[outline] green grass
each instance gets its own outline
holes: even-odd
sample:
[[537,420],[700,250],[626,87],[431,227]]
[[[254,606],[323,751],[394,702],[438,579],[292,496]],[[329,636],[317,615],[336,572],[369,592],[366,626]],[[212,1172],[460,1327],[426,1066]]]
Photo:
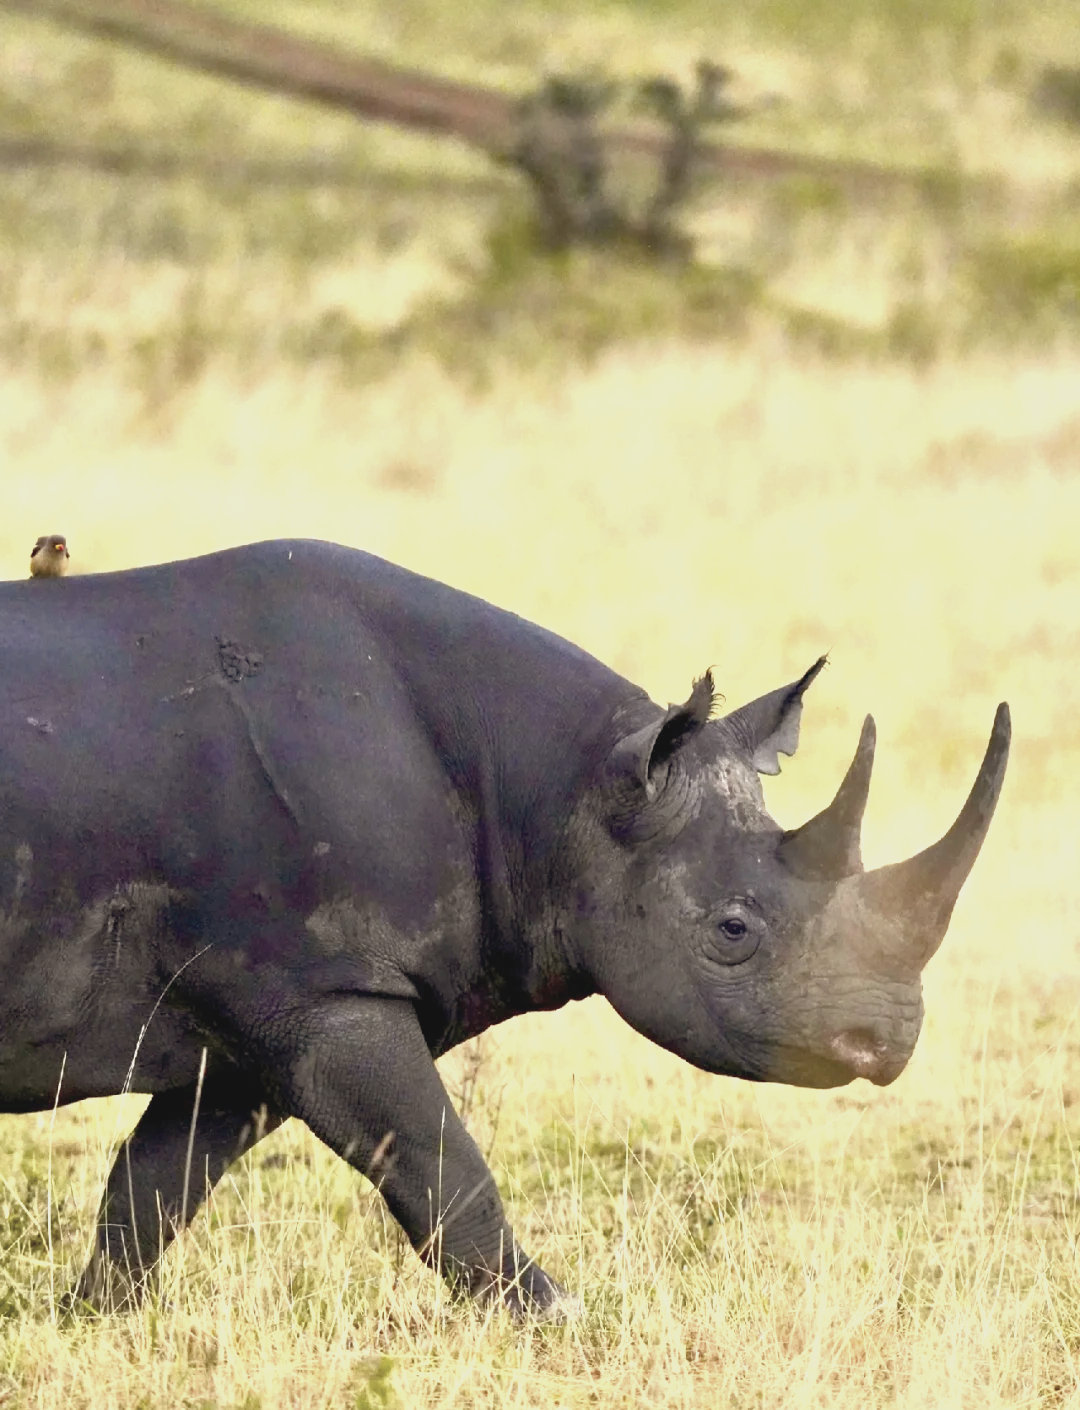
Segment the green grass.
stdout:
[[[895,359],[925,366],[952,350],[1050,344],[1078,334],[1080,248],[1069,231],[1017,238],[986,234],[985,224],[970,238],[925,209],[914,223],[892,210],[852,214],[813,186],[771,198],[727,258],[710,258],[708,229],[702,236],[702,256],[689,264],[653,263],[633,253],[582,251],[552,257],[535,251],[521,198],[440,198],[440,224],[432,226],[433,197],[405,190],[386,203],[373,225],[368,193],[355,190],[219,192],[182,179],[155,183],[84,176],[60,186],[37,176],[12,181],[0,225],[8,275],[0,295],[0,362],[63,386],[96,367],[120,370],[154,413],[211,368],[248,381],[279,362],[323,369],[350,385],[376,382],[404,360],[430,357],[471,386],[487,386],[500,367],[561,368],[568,359],[586,364],[619,343],[736,342],[752,327],[772,326],[796,347],[833,359]],[[858,304],[858,250],[874,250],[873,284],[887,283],[865,311]],[[816,280],[824,260],[836,262],[837,307],[804,285],[808,269]],[[82,244],[70,255],[65,233],[81,224]]]
[[[932,361],[953,349],[1076,336],[1074,182],[1080,178],[1080,144],[1027,110],[1025,95],[1048,44],[1065,56],[1066,9],[1044,9],[1036,26],[1017,5],[949,3],[927,18],[917,5],[801,6],[770,0],[734,11],[644,4],[600,7],[584,16],[558,4],[513,11],[486,3],[449,10],[416,0],[393,11],[309,3],[274,7],[274,23],[367,52],[524,92],[547,71],[607,64],[627,78],[663,68],[680,75],[703,52],[732,61],[744,100],[772,91],[783,98],[738,129],[747,140],[910,166],[912,184],[866,204],[813,175],[759,188],[706,183],[688,221],[700,258],[689,270],[586,255],[563,261],[530,258],[525,197],[510,177],[463,147],[362,124],[316,107],[243,89],[48,25],[0,15],[6,58],[0,69],[0,111],[9,132],[109,145],[142,144],[191,154],[189,175],[123,177],[54,168],[7,174],[0,212],[0,361],[62,383],[95,366],[123,367],[152,414],[211,365],[248,379],[278,360],[327,368],[352,385],[377,379],[407,356],[431,357],[480,386],[501,366],[589,361],[617,342],[737,338],[763,322],[817,356]],[[380,268],[380,300],[350,290],[350,270]],[[292,170],[287,182],[251,171],[252,159]],[[322,163],[335,177],[297,179],[304,162]],[[133,307],[118,318],[114,292],[123,281]],[[234,3],[226,12],[259,19],[263,8]],[[640,184],[642,172],[627,169],[617,179]]]

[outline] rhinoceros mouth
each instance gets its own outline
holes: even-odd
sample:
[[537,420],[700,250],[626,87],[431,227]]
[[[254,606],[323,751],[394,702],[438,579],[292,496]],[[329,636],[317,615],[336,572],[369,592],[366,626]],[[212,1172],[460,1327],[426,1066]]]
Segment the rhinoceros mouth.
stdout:
[[850,1072],[851,1077],[862,1077],[879,1086],[889,1085],[900,1075],[907,1063],[910,1053],[900,1056],[890,1051],[888,1045],[867,1030],[856,1028],[843,1032],[835,1037],[829,1045],[832,1057]]
[[861,1077],[878,1086],[888,1086],[901,1075],[911,1056],[910,1051],[899,1052],[875,1038],[866,1030],[852,1029],[838,1035],[831,1041],[826,1052],[811,1052],[804,1049],[784,1048],[775,1054],[766,1079],[807,1088],[824,1089],[843,1086]]

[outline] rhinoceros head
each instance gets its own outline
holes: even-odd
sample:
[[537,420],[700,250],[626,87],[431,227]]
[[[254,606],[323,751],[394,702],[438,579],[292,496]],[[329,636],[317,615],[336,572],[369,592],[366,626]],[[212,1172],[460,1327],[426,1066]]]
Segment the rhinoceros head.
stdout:
[[840,1085],[859,1075],[883,1086],[900,1075],[914,1048],[922,1020],[921,971],[941,943],[958,896],[986,834],[1004,777],[1010,739],[1009,709],[1000,705],[980,772],[959,817],[941,841],[907,861],[866,872],[860,856],[860,825],[869,787],[875,740],[874,722],[868,716],[852,763],[831,805],[800,828],[784,832],[766,812],[758,774],[779,772],[778,753],[795,753],[803,693],[825,663],[821,659],[799,680],[717,720],[710,720],[713,692],[709,675],[697,682],[688,701],[644,721],[630,709],[604,765],[587,887],[579,894],[576,925],[596,985],[636,1029],[707,1071],[816,1087]]

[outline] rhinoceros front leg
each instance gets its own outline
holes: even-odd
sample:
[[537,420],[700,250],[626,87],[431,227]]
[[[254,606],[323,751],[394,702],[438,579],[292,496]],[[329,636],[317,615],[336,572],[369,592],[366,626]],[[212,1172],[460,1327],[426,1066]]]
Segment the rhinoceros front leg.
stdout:
[[280,1116],[267,1112],[259,1094],[232,1070],[228,1075],[207,1080],[196,1110],[196,1086],[155,1095],[114,1162],[99,1212],[95,1249],[75,1289],[73,1302],[108,1312],[135,1306],[145,1292],[147,1280],[163,1251],[190,1220],[231,1163],[282,1122]]
[[374,1182],[416,1251],[451,1282],[478,1297],[500,1296],[515,1314],[551,1314],[572,1306],[562,1289],[518,1249],[493,1178],[481,1154],[457,1116],[435,1068],[411,1001],[338,995],[304,1014],[287,1049],[276,1063],[285,1109],[304,1120],[317,1136]]

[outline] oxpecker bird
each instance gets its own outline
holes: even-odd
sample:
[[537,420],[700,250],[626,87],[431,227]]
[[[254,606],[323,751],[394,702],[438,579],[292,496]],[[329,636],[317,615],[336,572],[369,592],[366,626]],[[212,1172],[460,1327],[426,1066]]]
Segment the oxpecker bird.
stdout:
[[30,569],[32,577],[61,577],[67,574],[70,556],[64,535],[56,534],[38,537],[30,557]]

